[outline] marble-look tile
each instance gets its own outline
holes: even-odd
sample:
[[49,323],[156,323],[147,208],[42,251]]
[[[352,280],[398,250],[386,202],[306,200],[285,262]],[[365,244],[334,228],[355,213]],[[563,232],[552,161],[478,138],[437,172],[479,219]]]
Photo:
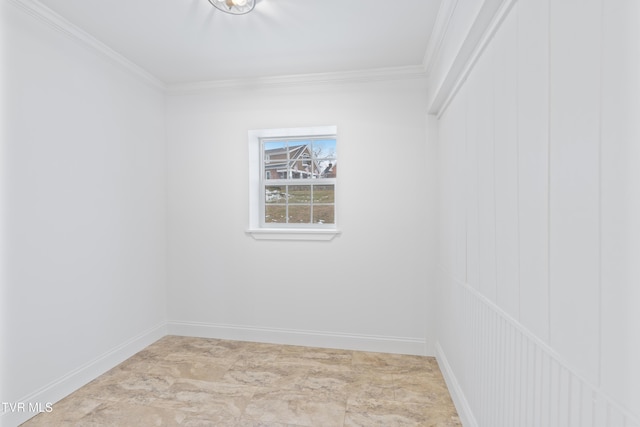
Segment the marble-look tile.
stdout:
[[228,427],[393,426],[461,426],[435,358],[376,353],[173,336],[166,336],[54,405],[53,412],[41,414],[24,423],[26,427],[53,426],[133,426]]
[[394,400],[404,402],[438,404],[454,406],[443,378],[431,372],[432,373],[398,374],[392,375],[394,383]]
[[346,401],[347,396],[353,392],[357,386],[357,376],[350,370],[312,370],[302,380],[296,390],[327,394],[339,399]]
[[298,356],[289,354],[281,354],[274,362],[274,364],[284,366],[297,366],[311,371],[315,371],[319,372],[324,371],[340,371],[344,372],[349,371],[353,368],[351,357],[345,357],[342,355],[337,355],[318,353],[313,352]]
[[[246,353],[259,354],[280,354],[286,346],[279,344],[266,343],[256,342],[247,342],[249,341],[241,342],[237,342],[235,343],[240,343],[239,349]],[[228,342],[234,342],[233,340]]]
[[214,360],[229,359],[233,360],[237,359],[245,346],[245,342],[214,339],[197,338],[174,336],[167,336],[148,347],[138,354],[148,354],[160,356],[163,360],[172,361],[177,361],[199,356]]
[[276,422],[265,422],[246,419],[242,419],[233,427],[306,427],[304,426],[291,424],[289,423],[285,424]]
[[264,352],[266,353],[259,352],[255,353],[249,352],[242,352],[239,356],[235,361],[231,367],[236,369],[251,368],[256,368],[271,365],[275,362],[278,357],[278,353],[271,352]]
[[353,366],[354,383],[350,387],[349,394],[350,398],[359,399],[395,400],[394,392],[395,386],[393,375],[388,373],[375,371],[365,366]]
[[419,426],[424,427],[430,426],[435,427],[462,426],[451,422],[459,422],[446,410],[443,411],[439,408],[428,408],[421,404],[375,400],[355,400],[348,403],[345,418],[344,427],[371,427],[375,426],[386,427],[415,427]]
[[324,394],[274,389],[256,392],[245,411],[244,418],[268,423],[272,422],[283,423],[290,423],[303,426],[320,426],[324,427],[341,426],[344,421],[346,404],[342,399],[332,399]]
[[54,404],[51,412],[45,412],[41,413],[21,425],[25,427],[70,426],[78,423],[79,420],[106,403],[102,400],[84,397],[73,394],[72,395]]
[[346,350],[305,347],[293,346],[283,346],[281,353],[281,360],[306,360],[315,361],[319,363],[330,365],[351,365],[353,358],[353,352]]
[[421,372],[433,370],[433,364],[434,358],[421,356],[379,353],[363,352],[354,352],[353,357],[353,364],[356,366],[366,367],[374,371],[392,373],[408,373]]
[[119,366],[120,369],[140,373],[157,376],[168,376],[178,378],[187,378],[214,381],[220,379],[235,362],[235,359],[214,359],[201,356],[194,356],[192,357],[184,356],[177,360],[163,359],[159,360],[135,358],[126,361]]
[[224,415],[225,419],[239,419],[256,391],[253,387],[249,387],[223,383],[214,383],[202,381],[185,379],[180,379],[173,384],[168,392],[166,401],[162,403],[166,407],[171,407],[183,411],[209,415]]
[[153,375],[118,369],[113,369],[76,392],[78,396],[108,401],[146,405],[162,399],[167,399],[170,387],[177,379],[168,375]]
[[79,420],[74,426],[83,427],[93,427],[146,426],[169,427],[180,426],[185,417],[181,414],[171,410],[159,407],[151,407],[140,405],[129,404],[120,402],[107,402],[96,409]]
[[281,365],[269,364],[257,365],[234,366],[227,371],[220,381],[235,384],[241,384],[249,386],[263,387],[279,387],[285,389],[290,389],[298,387],[308,372],[301,367],[289,367]]

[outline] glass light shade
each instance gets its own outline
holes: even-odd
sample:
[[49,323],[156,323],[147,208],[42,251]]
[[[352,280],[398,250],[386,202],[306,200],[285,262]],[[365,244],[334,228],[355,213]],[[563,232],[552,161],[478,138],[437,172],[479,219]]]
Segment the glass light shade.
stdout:
[[208,0],[212,5],[223,12],[236,15],[240,15],[245,14],[253,10],[255,6],[256,0]]

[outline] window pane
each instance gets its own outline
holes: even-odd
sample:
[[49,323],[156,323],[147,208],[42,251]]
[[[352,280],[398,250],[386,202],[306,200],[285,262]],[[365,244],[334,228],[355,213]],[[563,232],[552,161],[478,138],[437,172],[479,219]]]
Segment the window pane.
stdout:
[[264,178],[268,180],[271,179],[283,179],[287,177],[287,168],[288,164],[287,149],[287,143],[282,141],[266,141],[264,144]]
[[324,178],[337,178],[337,164],[335,160],[324,160],[317,162],[319,173],[319,177]]
[[313,210],[313,222],[323,224],[332,224],[335,222],[334,215],[334,205],[314,205]]
[[278,165],[273,165],[273,167],[265,167],[265,178],[266,180],[277,179],[285,179],[286,177],[286,165],[282,164]]
[[324,139],[322,140],[317,140],[313,141],[313,152],[316,159],[336,159],[336,139]]
[[313,166],[311,147],[310,141],[290,141],[289,150],[289,157],[290,179],[307,179],[313,177],[317,170]]
[[312,148],[315,162],[314,161],[315,166],[318,170],[319,177],[326,178],[336,178],[337,167],[336,162],[336,139],[324,139],[322,140],[314,140]]
[[287,141],[264,141],[264,160],[285,159],[286,161],[286,153]]
[[313,189],[313,203],[334,203],[335,199],[334,192],[334,185],[315,185]]
[[310,216],[311,210],[310,205],[289,205],[289,223],[309,223],[311,218]]
[[286,223],[286,206],[282,205],[265,205],[265,223]]
[[286,194],[284,186],[265,186],[265,202],[268,204],[277,203],[282,204],[286,202]]
[[288,185],[288,191],[287,196],[289,203],[310,203],[311,199],[311,185]]

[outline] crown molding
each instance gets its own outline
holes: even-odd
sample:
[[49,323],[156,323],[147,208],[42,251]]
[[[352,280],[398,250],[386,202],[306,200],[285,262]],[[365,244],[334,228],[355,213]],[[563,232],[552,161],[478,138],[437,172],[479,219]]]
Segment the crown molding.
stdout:
[[[442,80],[438,82],[429,82],[432,93],[428,101],[428,110],[430,114],[434,114],[440,117],[456,94],[472,70],[475,64],[487,46],[517,0],[486,0],[471,25],[464,40],[458,48],[454,58]],[[447,37],[445,33],[443,40]]]
[[433,29],[430,35],[423,60],[423,66],[427,75],[430,75],[435,62],[447,33],[450,21],[455,12],[458,0],[445,1],[440,3]]
[[165,83],[133,62],[129,60],[92,36],[45,6],[37,0],[7,0],[12,4],[31,16],[39,20],[54,29],[98,52],[104,56],[152,86],[163,91],[166,87]]
[[[437,43],[430,43],[429,54],[422,63],[417,65],[334,72],[244,78],[182,83],[166,83],[125,57],[44,5],[37,0],[7,0],[13,5],[52,28],[92,49],[150,85],[169,94],[181,94],[203,92],[225,88],[259,88],[316,84],[360,83],[365,82],[416,79],[424,79],[428,78],[427,65],[431,66],[431,56],[438,52],[441,43],[452,12],[452,6],[440,6],[437,20],[439,24]],[[457,4],[456,0],[442,4]]]
[[426,79],[427,75],[423,65],[408,66],[349,71],[290,75],[222,80],[217,80],[189,83],[167,84],[166,89],[169,94],[182,94],[215,90],[225,88],[255,88],[279,86],[291,86],[313,84],[353,83],[405,79]]

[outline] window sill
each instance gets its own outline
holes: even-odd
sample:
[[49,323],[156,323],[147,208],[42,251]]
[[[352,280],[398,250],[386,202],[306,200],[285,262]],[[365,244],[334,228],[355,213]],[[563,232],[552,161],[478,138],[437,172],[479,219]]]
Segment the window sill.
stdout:
[[298,229],[272,229],[250,229],[245,232],[257,240],[284,240],[307,241],[330,241],[342,232],[338,230]]

